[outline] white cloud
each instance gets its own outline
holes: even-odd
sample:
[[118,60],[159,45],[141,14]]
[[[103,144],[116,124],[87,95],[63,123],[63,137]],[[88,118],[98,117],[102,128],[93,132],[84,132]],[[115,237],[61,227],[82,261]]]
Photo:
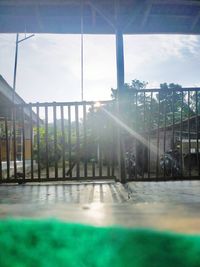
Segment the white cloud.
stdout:
[[[22,43],[19,46],[18,72],[17,79],[17,90],[26,101],[69,101],[80,100],[80,76],[81,72],[80,57],[80,36],[76,35],[51,35],[47,34],[41,35],[37,34],[32,38]],[[125,43],[124,47],[125,53],[125,66],[126,80],[128,83],[132,79],[137,78],[142,80],[149,81],[148,87],[158,87],[160,83],[164,81],[184,83],[188,85],[194,85],[199,84],[199,74],[200,60],[199,56],[200,44],[200,38],[197,36],[165,35],[134,35],[134,36],[124,36]],[[116,69],[115,46],[115,37],[107,35],[86,35],[84,38],[84,86],[86,99],[105,99],[110,97],[110,87],[116,87]],[[0,35],[0,73],[12,84],[13,76],[15,41],[15,35],[10,35]]]
[[[136,35],[130,36],[125,36],[125,56],[126,76],[128,81],[136,77],[141,76],[144,78],[150,76],[147,74],[151,73],[154,69],[156,79],[156,73],[161,72],[161,68],[165,69],[166,74],[173,70],[174,72],[174,64],[180,65],[180,70],[183,70],[184,66],[182,65],[187,62],[193,60],[198,57],[199,59],[200,42],[200,38],[197,36],[175,35]],[[173,72],[171,74],[174,79]],[[165,80],[164,76],[162,80]]]

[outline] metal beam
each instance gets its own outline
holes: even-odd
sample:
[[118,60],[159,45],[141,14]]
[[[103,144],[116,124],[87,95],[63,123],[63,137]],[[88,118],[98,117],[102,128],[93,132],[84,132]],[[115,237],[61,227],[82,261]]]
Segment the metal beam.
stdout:
[[196,6],[200,6],[200,1],[198,0],[197,1],[193,0],[155,0],[154,3],[155,4],[164,5],[168,4],[173,5],[181,5]]
[[[140,3],[139,7],[136,8],[138,9],[133,9],[133,13],[131,15],[128,19],[123,29],[123,33],[132,23],[135,23],[133,22],[137,19],[137,15],[140,11],[141,13],[143,9],[143,4]],[[149,0],[145,0],[147,1]]]
[[[0,5],[23,5],[38,5],[36,4],[43,5],[66,5],[71,4],[76,5],[80,5],[80,2],[77,0],[1,0],[0,3]],[[184,4],[195,5],[195,4],[199,5],[199,0],[154,0],[155,3],[164,4]],[[95,1],[96,3],[99,2],[107,4],[109,4],[109,2],[116,2],[113,0],[114,1],[109,1],[103,0],[105,1],[100,0],[102,1]],[[133,0],[129,0],[131,1],[124,1],[123,4],[128,6],[131,3],[133,3]],[[149,0],[146,1],[149,2]]]
[[63,5],[75,5],[79,6],[80,4],[80,2],[79,1],[67,0],[8,0],[1,0],[0,2],[0,6],[2,5],[6,6],[10,6],[14,5],[15,7],[19,5],[19,6],[22,5],[30,6],[31,5],[35,6],[36,5],[50,5],[54,6]]
[[97,7],[97,4],[96,4],[91,1],[87,1],[87,4],[91,6],[106,22],[107,20],[108,25],[109,23],[111,27],[115,30],[116,28],[115,22],[112,20],[105,10],[104,10],[98,5]]
[[153,0],[150,0],[149,2],[148,0],[145,6],[143,18],[141,23],[141,27],[144,27],[145,26],[148,19],[149,15],[150,14],[153,3]]
[[[25,23],[28,33],[71,33],[75,34],[80,33],[79,10],[80,0],[0,0],[0,18],[1,22],[0,29],[0,33],[19,32],[24,32]],[[200,7],[200,1],[190,0],[125,0],[120,0],[120,7],[118,13],[118,21],[123,33],[132,34],[140,34],[149,33],[154,34],[163,33],[200,34],[200,29],[196,27],[199,18],[192,15],[181,15],[180,12],[171,15],[166,12],[168,8],[173,9],[174,5],[180,5],[180,7],[186,8],[189,6],[196,8]],[[115,7],[116,0],[84,0],[85,12],[84,16],[85,26],[85,33],[92,34],[114,34],[116,30],[117,26]],[[173,25],[164,25],[160,23],[160,18],[164,20],[167,17],[176,17],[182,19],[175,21]],[[151,5],[159,4],[162,7],[161,14],[152,14],[151,9]],[[152,24],[148,26],[147,21],[149,17],[154,17]],[[188,21],[188,17],[192,22],[189,27],[190,28],[184,26]]]
[[188,19],[192,17],[190,15],[186,15],[176,14],[178,15],[172,14],[150,14],[151,17],[156,17],[154,18],[158,17],[156,18],[160,17],[167,18],[165,17],[176,18]]
[[91,8],[92,20],[92,24],[94,28],[96,25],[96,12],[92,6]]
[[191,26],[191,31],[193,31],[200,19],[200,11],[199,11],[196,17],[195,17]]

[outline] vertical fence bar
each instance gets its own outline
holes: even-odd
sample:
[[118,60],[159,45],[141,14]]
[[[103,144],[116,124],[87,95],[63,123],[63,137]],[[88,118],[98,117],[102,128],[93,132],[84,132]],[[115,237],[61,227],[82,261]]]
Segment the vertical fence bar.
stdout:
[[[143,108],[143,128],[142,126],[143,134],[144,136],[142,137],[146,138],[146,134],[145,129],[146,131],[145,122],[146,116],[145,118],[146,112],[146,95],[144,90]],[[144,171],[145,165],[145,155],[144,151],[146,147],[146,144],[142,144],[142,177],[144,180],[144,175],[145,169]]]
[[[112,142],[111,140],[109,143],[109,152],[107,149],[108,153],[107,158],[106,157],[107,171],[107,177],[109,177],[112,175],[110,174],[111,166],[112,154],[113,146],[111,142]],[[108,132],[109,136],[112,136],[112,127],[110,119],[109,122],[107,126],[108,128]],[[113,140],[113,138],[111,139]]]
[[12,109],[13,118],[13,122],[10,123],[13,123],[13,154],[14,170],[14,177],[15,179],[17,174],[17,170],[16,155],[16,106],[13,105],[13,111]]
[[[172,156],[174,160],[175,154],[175,137],[174,126],[175,122],[174,111],[174,103],[175,99],[173,98],[175,98],[174,93],[174,89],[172,92]],[[172,166],[172,177],[174,177],[174,169]]]
[[107,177],[108,177],[112,176],[110,174],[110,151],[109,153],[109,158],[106,160],[108,160],[107,163]]
[[[138,92],[139,91],[135,90],[135,111],[136,117],[135,115],[135,120],[136,132],[138,129]],[[135,178],[137,179],[138,168],[137,163],[138,165],[138,157],[137,148],[138,142],[137,144],[137,140],[135,137]]]
[[58,160],[57,145],[57,108],[56,103],[54,103],[53,108],[53,117],[54,133],[54,148],[55,162],[54,166],[55,172],[55,177],[57,180],[58,176]]
[[101,142],[102,142],[101,138],[102,134],[102,127],[101,129],[100,125],[98,125],[98,155],[99,159],[98,157],[99,172],[99,177],[102,177],[102,146]]
[[31,161],[31,180],[35,179],[34,178],[34,172],[33,157],[33,137],[34,139],[33,132],[33,115],[32,106],[30,102],[29,106],[30,120],[30,145]]
[[39,103],[37,103],[36,110],[37,119],[36,117],[37,123],[37,128],[36,132],[37,138],[37,157],[38,165],[37,163],[38,167],[38,180],[40,181],[41,176],[41,172],[40,157],[40,127],[39,114],[40,116],[39,107]]
[[189,168],[189,176],[191,179],[191,136],[190,121],[190,92],[188,89],[188,134],[189,154],[188,162]]
[[183,129],[183,101],[184,99],[183,94],[183,90],[181,93],[181,117],[180,132],[180,158],[181,158],[180,162],[181,166],[180,165],[181,169],[181,176],[185,175],[184,174],[183,168],[184,164],[183,151],[183,133],[182,135]]
[[158,179],[159,171],[159,153],[160,155],[159,151],[160,137],[160,92],[158,92],[158,114],[157,129],[157,144],[156,159],[156,179]]
[[152,120],[152,106],[153,94],[151,91],[150,102],[150,109],[149,124],[149,129],[148,133],[149,131],[148,138],[148,178],[152,177],[151,176],[150,174],[151,170],[151,130],[152,126],[151,128]]
[[[98,124],[98,129],[97,127],[98,131],[98,158],[99,174],[98,173],[99,177],[102,177],[102,162],[103,164],[102,159],[102,146],[103,148],[102,143],[103,133],[102,128],[100,124]],[[100,123],[102,119],[102,116],[101,118],[102,114],[100,110],[97,112],[99,117],[100,117]]]
[[64,109],[63,105],[59,108],[61,108],[61,126],[62,138],[61,136],[62,140],[61,142],[62,146],[62,175],[64,179],[65,176],[65,171],[66,173],[65,166],[65,154],[66,148],[65,133],[64,117]]
[[10,151],[9,147],[10,149],[9,143],[8,128],[8,108],[6,109],[5,124],[5,129],[6,145],[6,158],[7,174],[7,179],[11,178],[10,177]]
[[[95,126],[94,122],[95,124],[94,109],[94,104],[91,105],[92,120],[92,127],[93,131],[92,129],[93,140],[94,138],[94,124]],[[94,179],[96,174],[95,171],[95,159],[93,159],[92,162],[92,176]],[[93,152],[94,154],[94,151]]]
[[101,146],[99,146],[99,177],[102,177],[102,155]]
[[115,175],[115,146],[116,148],[115,144],[115,140],[114,142],[115,138],[115,135],[114,126],[112,122],[112,131],[113,141],[112,145],[111,160],[111,176],[114,177]]
[[69,167],[69,175],[71,179],[72,176],[72,160],[71,155],[72,151],[71,136],[71,107],[69,104],[68,109],[68,147],[69,153],[68,151],[69,155],[68,153]]
[[199,102],[198,95],[199,91],[196,91],[195,98],[196,106],[195,104],[196,110],[196,143],[197,141],[196,145],[197,157],[197,161],[198,175],[200,175],[200,163],[199,159],[200,161],[199,156],[199,118],[198,120],[199,116],[198,106]]
[[164,104],[164,131],[163,146],[163,161],[164,167],[163,165],[164,174],[164,178],[166,178],[166,162],[165,158],[166,148],[166,130],[167,116],[166,112],[167,106],[166,99],[165,97]]
[[1,141],[2,138],[0,134],[0,183],[3,179],[2,174],[2,139]]
[[80,140],[79,125],[79,114],[78,105],[75,105],[75,116],[76,132],[76,175],[78,179],[80,176]]
[[84,154],[83,152],[84,160],[84,176],[86,179],[88,175],[87,168],[87,159],[88,155],[87,146],[87,132],[86,117],[86,105],[84,102],[83,107],[83,143],[84,149],[83,147]]
[[25,116],[24,111],[25,113],[24,106],[22,106],[21,109],[22,126],[22,159],[23,163],[22,161],[23,165],[23,180],[25,180],[26,173],[25,158]]
[[45,154],[46,160],[45,158],[46,168],[46,179],[47,179],[51,178],[49,176],[49,136],[48,121],[49,120],[48,115],[48,104],[46,104],[45,107],[45,148],[46,156]]
[[92,176],[94,179],[96,174],[95,169],[95,161],[93,159],[92,164]]
[[[111,168],[110,164],[111,166],[111,161],[112,155],[111,157],[112,152],[111,152],[112,150],[111,145],[112,147],[111,142],[109,142],[109,152],[107,149],[108,153],[107,158],[104,160],[106,160],[107,170],[107,177],[110,177],[110,166]],[[111,123],[110,123],[107,125],[108,129],[109,136],[111,136],[111,131],[112,133],[111,127]]]

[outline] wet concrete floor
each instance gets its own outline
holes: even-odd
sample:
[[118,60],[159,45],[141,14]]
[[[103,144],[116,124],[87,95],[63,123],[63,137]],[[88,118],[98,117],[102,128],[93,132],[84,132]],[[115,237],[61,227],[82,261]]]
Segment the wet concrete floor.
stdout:
[[14,185],[0,185],[0,219],[11,217],[20,218],[32,218],[36,219],[45,218],[55,218],[70,222],[89,224],[97,226],[120,225],[126,227],[149,227],[159,229],[171,230],[180,232],[195,233],[200,232],[200,181],[151,182],[134,182],[124,185],[113,181],[107,182],[100,182],[61,183]]

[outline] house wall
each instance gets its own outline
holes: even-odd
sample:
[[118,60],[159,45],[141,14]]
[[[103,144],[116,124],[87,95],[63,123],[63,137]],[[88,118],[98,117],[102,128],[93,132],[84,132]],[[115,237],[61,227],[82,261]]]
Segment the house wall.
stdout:
[[[5,122],[3,121],[1,121],[0,130],[1,128],[0,145],[0,149],[1,159],[2,161],[6,161],[7,159],[7,154],[5,132]],[[30,132],[30,125],[26,123],[25,124],[24,132],[25,144],[25,160],[30,160],[31,158],[31,147]],[[21,127],[20,123],[16,123],[16,159],[19,160],[22,158],[22,150],[23,152],[22,142],[21,137],[22,139]],[[14,160],[14,139],[10,140],[10,136],[8,142],[10,161]],[[8,131],[10,130],[12,125],[10,121],[8,121]],[[10,144],[11,146],[11,151],[10,148]]]
[[[1,160],[6,162],[7,158],[6,141],[5,140],[1,140],[0,146]],[[25,142],[25,160],[30,160],[31,158],[31,141],[30,139],[26,139]],[[11,161],[14,160],[14,149],[13,140],[12,142],[12,148],[10,152],[9,150],[10,154],[10,159]],[[21,151],[22,153],[22,148],[20,143]],[[9,148],[10,146],[10,140],[9,142]],[[17,149],[17,143],[16,145],[16,151]]]
[[[150,163],[150,171],[154,171],[156,170],[157,160],[159,161],[161,157],[164,153],[172,148],[172,131],[168,130],[165,134],[164,131],[160,131],[159,136],[159,138],[157,138],[157,134],[156,132],[149,137],[150,136],[143,136],[144,139],[146,143],[145,145],[141,142],[137,140],[134,138],[130,138],[127,142],[126,147],[126,151],[131,150],[136,157],[137,163],[138,165],[142,165],[144,169],[144,171],[148,171],[148,166]],[[164,135],[165,137],[165,150],[164,147]]]

